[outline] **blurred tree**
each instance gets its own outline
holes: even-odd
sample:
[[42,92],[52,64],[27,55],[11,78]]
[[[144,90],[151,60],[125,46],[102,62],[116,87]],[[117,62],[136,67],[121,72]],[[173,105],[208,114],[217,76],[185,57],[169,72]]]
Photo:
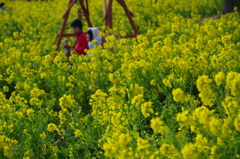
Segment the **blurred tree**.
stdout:
[[223,9],[223,14],[225,14],[229,13],[234,12],[234,7],[237,7],[238,11],[240,11],[240,0],[224,0]]

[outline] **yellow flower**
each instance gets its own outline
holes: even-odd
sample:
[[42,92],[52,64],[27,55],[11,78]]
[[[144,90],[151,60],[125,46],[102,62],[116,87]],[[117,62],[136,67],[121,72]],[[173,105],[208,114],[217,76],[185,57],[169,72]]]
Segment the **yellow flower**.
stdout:
[[34,110],[32,109],[28,109],[27,112],[28,117],[33,117],[34,115]]
[[210,83],[213,81],[205,75],[201,76],[200,76],[197,81],[197,87],[199,91],[200,91],[199,96],[204,104],[205,105],[213,106],[214,105],[214,101],[216,96],[215,92],[213,91],[210,85]]
[[172,86],[170,80],[166,79],[163,79],[163,84],[168,87],[171,88],[172,88]]
[[45,140],[46,136],[45,132],[44,132],[40,134],[40,138],[44,140]]
[[226,118],[225,117],[224,122],[222,128],[222,132],[223,136],[227,137],[231,132],[230,126],[232,122],[232,118],[230,117]]
[[193,114],[193,118],[196,120],[199,120],[199,122],[208,128],[209,128],[210,118],[212,113],[207,107],[203,106],[201,106],[194,110]]
[[179,29],[177,25],[172,25],[172,31],[174,32],[178,32]]
[[5,144],[4,139],[5,141],[5,137],[6,136],[2,135],[0,137],[0,148],[4,148]]
[[174,101],[183,103],[185,101],[184,98],[185,100],[184,92],[179,88],[175,89],[172,91],[172,93]]
[[217,146],[214,145],[211,149],[211,155],[214,155],[216,152]]
[[231,84],[233,80],[234,80],[238,73],[236,72],[228,72],[227,76],[226,81],[228,87],[231,87]]
[[47,77],[47,74],[44,72],[40,74],[40,78],[43,79]]
[[137,142],[137,150],[140,154],[145,155],[149,153],[149,150],[148,150],[150,146],[150,145],[147,140],[145,140],[140,137],[138,137]]
[[226,114],[230,115],[231,116],[236,116],[238,113],[239,106],[237,100],[230,96],[226,96],[224,102],[222,102],[222,106],[224,107]]
[[207,84],[211,83],[213,81],[207,77],[209,76],[204,75],[202,76],[200,76],[197,81],[197,87],[200,92],[204,90],[204,85]]
[[27,91],[31,89],[31,87],[26,83],[24,83],[24,87],[25,91]]
[[109,74],[109,78],[112,83],[117,84],[118,82],[118,78],[113,74]]
[[221,39],[223,44],[228,44],[230,39],[231,39],[231,36],[229,35],[225,36],[224,35]]
[[239,131],[240,131],[240,113],[239,113],[234,120],[234,125],[236,130]]
[[160,148],[160,152],[165,156],[169,158],[172,158],[174,155],[175,151],[175,147],[173,145],[167,144],[163,144]]
[[[233,155],[238,159],[240,154],[235,153],[234,149],[238,150],[237,144],[235,140],[239,138],[240,75],[239,54],[240,42],[239,15],[235,13],[223,16],[219,20],[205,19],[201,25],[198,21],[203,14],[215,12],[221,4],[221,0],[188,1],[187,8],[184,4],[185,0],[170,0],[163,3],[140,0],[131,0],[127,2],[134,15],[134,21],[142,35],[129,39],[124,37],[134,32],[123,11],[119,10],[120,5],[113,5],[114,17],[113,21],[115,26],[112,30],[107,26],[99,27],[104,33],[98,33],[104,37],[104,49],[100,46],[86,52],[94,56],[78,56],[74,50],[71,51],[70,63],[66,61],[61,42],[59,51],[54,51],[56,40],[56,29],[60,29],[61,16],[68,2],[66,0],[26,3],[22,0],[18,1],[2,0],[7,2],[6,10],[0,13],[1,21],[0,46],[1,60],[0,79],[1,83],[0,100],[0,145],[1,151],[0,158],[55,158],[61,153],[61,158],[74,158],[79,149],[88,146],[97,151],[93,153],[85,152],[81,158],[116,158],[123,159],[146,158],[154,159],[167,158],[171,159],[186,158],[226,158]],[[102,7],[102,1],[93,0],[89,1],[93,26],[102,26],[102,14],[99,14]],[[98,143],[94,143],[83,131],[80,126],[93,135],[99,137]],[[68,39],[70,47],[74,45],[74,36]],[[64,33],[71,33],[71,28],[68,23]],[[87,22],[84,17],[83,24],[83,30],[87,30]],[[169,106],[170,112],[164,113],[164,105]],[[23,137],[15,135],[19,130],[23,130]],[[72,10],[77,10],[80,5],[74,4]],[[74,12],[70,14],[70,19],[77,16]],[[180,142],[175,144],[175,135]],[[173,117],[163,119],[158,117],[166,117],[165,115]],[[184,15],[189,12],[191,18]],[[185,109],[179,110],[179,104]],[[102,151],[93,146],[102,147]],[[155,134],[149,133],[150,128]],[[170,93],[170,97],[163,96]],[[73,140],[67,138],[73,136]]]
[[41,104],[40,103],[40,100],[37,98],[33,97],[32,99],[31,97],[30,103],[32,106],[37,105]]
[[114,144],[108,143],[104,143],[103,145],[104,155],[107,157],[112,158],[117,154],[115,154],[117,150]]
[[179,122],[180,127],[189,126],[187,125],[194,126],[194,124],[193,117],[191,117],[188,110],[184,110],[182,107],[182,113],[178,113],[176,118],[177,122],[178,120]]
[[106,30],[107,28],[104,24],[102,27],[102,30]]
[[124,148],[131,142],[131,136],[128,134],[124,134],[122,133],[119,137],[119,145]]
[[152,102],[147,102],[141,105],[141,111],[145,118],[149,117],[151,113],[152,115],[154,112],[152,108]]
[[45,91],[43,90],[41,90],[35,87],[35,88],[30,91],[32,92],[30,92],[32,97],[38,97],[45,94]]
[[9,92],[9,87],[8,86],[4,86],[3,88],[3,92]]
[[225,79],[225,76],[223,72],[219,72],[219,73],[215,75],[215,81],[218,86],[222,85]]
[[153,129],[154,133],[166,133],[168,130],[167,126],[164,126],[164,122],[158,118],[153,118],[151,121],[151,128]]
[[154,86],[156,85],[156,80],[151,80],[150,83],[153,87]]
[[196,138],[195,136],[196,143],[195,144],[197,148],[198,146],[198,151],[200,151],[204,152],[207,145],[208,145],[208,141],[207,138],[202,136],[202,134],[197,134]]
[[92,40],[91,43],[96,44],[98,43],[97,40]]
[[218,137],[217,140],[217,145],[224,145],[224,142],[221,137]]
[[210,124],[209,122],[210,128],[210,129],[212,133],[217,135],[220,131],[221,127],[221,123],[220,119],[214,118],[216,117],[211,117],[210,120]]
[[9,157],[7,158],[12,158],[12,157],[14,154],[10,147],[8,146],[4,146],[4,156]]
[[59,104],[62,109],[62,110],[66,108],[72,108],[76,107],[75,102],[75,100],[72,95],[66,95],[66,94],[62,96],[59,100]]
[[232,80],[231,87],[232,94],[235,96],[239,96],[240,94],[240,74],[237,74],[237,76],[234,76],[236,77]]
[[50,132],[55,132],[53,131],[58,130],[57,126],[55,124],[51,123],[49,125],[48,123],[47,130]]
[[183,153],[183,158],[186,159],[198,159],[198,155],[196,146],[194,144],[190,143],[190,144],[185,145],[183,149],[181,151],[182,155]]
[[79,137],[82,136],[82,132],[80,130],[76,130],[74,134],[75,134],[75,137]]

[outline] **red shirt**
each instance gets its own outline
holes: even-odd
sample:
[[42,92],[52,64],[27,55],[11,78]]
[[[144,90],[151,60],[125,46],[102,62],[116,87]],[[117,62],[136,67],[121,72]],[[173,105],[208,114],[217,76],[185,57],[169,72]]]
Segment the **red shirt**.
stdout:
[[76,34],[76,41],[74,49],[78,54],[79,55],[86,55],[86,52],[84,52],[85,49],[89,49],[88,44],[87,38],[86,37],[86,33],[82,33],[84,32],[82,31]]

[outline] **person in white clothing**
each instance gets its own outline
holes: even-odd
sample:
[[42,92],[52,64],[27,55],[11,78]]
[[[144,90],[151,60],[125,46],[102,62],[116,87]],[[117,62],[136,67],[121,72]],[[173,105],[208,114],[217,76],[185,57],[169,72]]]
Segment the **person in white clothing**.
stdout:
[[[96,45],[101,45],[102,38],[99,34],[99,31],[97,27],[90,27],[89,29],[88,27],[87,33],[87,37],[88,45],[89,49],[93,48],[95,44]],[[92,43],[92,42],[94,40],[98,43]]]

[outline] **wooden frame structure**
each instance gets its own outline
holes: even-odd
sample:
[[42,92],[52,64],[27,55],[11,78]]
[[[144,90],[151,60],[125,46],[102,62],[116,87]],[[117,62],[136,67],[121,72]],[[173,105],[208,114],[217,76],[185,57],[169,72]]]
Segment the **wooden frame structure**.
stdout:
[[[64,32],[69,15],[69,13],[74,4],[78,1],[76,0],[69,0],[68,6],[65,12],[62,17],[63,19],[62,27],[61,28],[60,32],[57,36],[57,44],[56,42],[57,47],[56,50],[58,50],[62,39],[64,37],[70,37],[75,35],[73,34],[64,34]],[[107,1],[105,0],[103,0],[104,16],[104,25],[108,27],[107,28],[111,29],[113,28],[112,17],[112,5],[114,0],[109,0],[107,5]],[[132,28],[134,32],[134,34],[127,35],[126,38],[130,38],[135,37],[140,34],[133,20],[133,15],[131,11],[130,12],[125,2],[125,0],[116,0],[123,8],[127,16]],[[88,0],[79,0],[80,6],[81,4],[81,9],[78,9],[78,19],[82,20],[82,11],[84,15],[88,25],[88,27],[92,27],[92,24],[90,18],[90,14],[89,9]]]

